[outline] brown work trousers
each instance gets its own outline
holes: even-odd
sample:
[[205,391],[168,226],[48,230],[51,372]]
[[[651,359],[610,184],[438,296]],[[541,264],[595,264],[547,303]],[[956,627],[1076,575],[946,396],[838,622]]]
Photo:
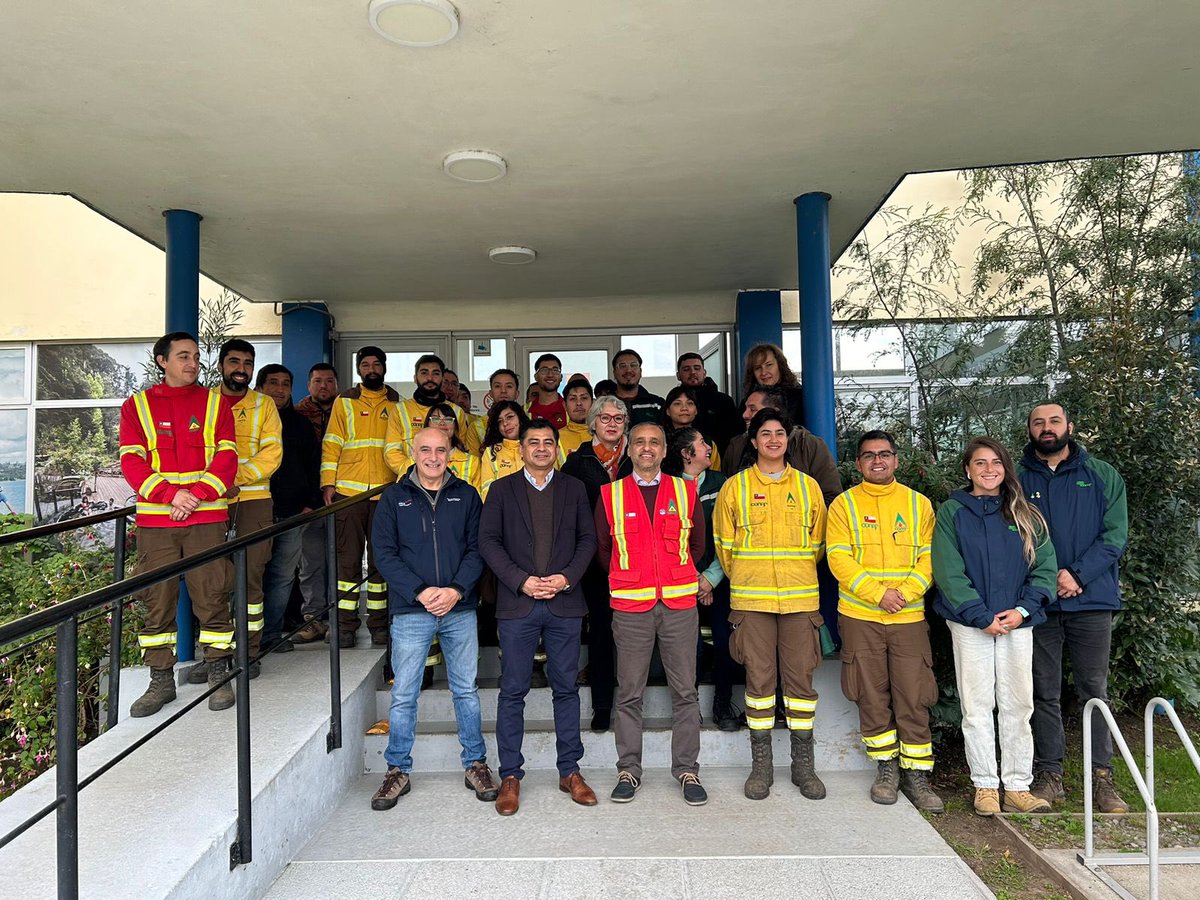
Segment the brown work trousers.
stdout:
[[696,652],[699,632],[697,608],[671,609],[660,600],[645,612],[612,611],[612,630],[616,651],[617,685],[614,726],[618,772],[629,772],[640,780],[642,776],[643,722],[642,717],[643,698],[656,639],[672,698],[672,775],[677,778],[686,773],[697,774],[700,745],[700,712],[696,682]]
[[[246,548],[246,582],[247,620],[249,636],[249,652],[252,659],[259,654],[264,623],[264,574],[272,553],[272,540],[264,540]],[[274,524],[273,500],[269,497],[231,503],[229,507],[230,522],[236,527],[236,537],[245,537]]]
[[774,613],[742,610],[733,610],[730,615],[730,656],[745,667],[746,677],[745,710],[748,726],[754,730],[769,730],[774,727],[777,677],[782,681],[784,706],[788,728],[797,731],[812,731],[818,697],[811,676],[821,661],[820,630],[823,620],[819,612]]
[[[369,629],[388,629],[388,601],[387,586],[375,565],[373,548],[369,542],[377,501],[371,500],[335,513],[338,593],[338,613],[340,629],[354,633],[361,625],[359,584],[362,580],[362,559],[365,548],[368,564],[366,587],[367,623]],[[347,498],[342,495],[335,495],[335,502]]]
[[[193,612],[199,623],[199,637],[206,661],[232,656],[234,633],[228,597],[232,584],[232,567],[228,559],[220,559],[189,571],[184,576]],[[224,543],[227,524],[218,522],[179,527],[142,527],[137,530],[137,573],[146,572],[178,561]],[[147,588],[139,597],[145,607],[145,620],[138,640],[147,666],[160,669],[172,668],[176,661],[178,579],[172,578]]]
[[877,761],[900,757],[900,767],[927,771],[933,768],[929,708],[938,701],[938,688],[932,667],[932,655],[926,621],[887,625],[839,615],[839,625],[843,643],[841,683],[844,696],[858,705],[862,740],[869,757]]

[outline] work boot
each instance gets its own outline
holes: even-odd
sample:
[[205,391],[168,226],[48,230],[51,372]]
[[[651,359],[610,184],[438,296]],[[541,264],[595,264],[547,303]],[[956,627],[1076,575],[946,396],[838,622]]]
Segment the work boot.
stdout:
[[980,816],[989,817],[1000,813],[999,791],[995,788],[976,788],[973,804],[975,813]]
[[790,731],[791,747],[791,782],[798,787],[804,797],[815,800],[824,799],[826,795],[826,788],[815,772],[813,734],[809,731]]
[[352,649],[356,647],[357,640],[355,631],[343,629],[339,633],[339,649]]
[[323,639],[327,633],[328,629],[324,622],[312,617],[306,619],[305,625],[292,637],[293,643],[307,644],[319,641]]
[[464,783],[467,788],[474,791],[478,800],[490,802],[496,800],[501,786],[484,760],[478,760],[465,770]]
[[1002,808],[1004,812],[1015,813],[1045,813],[1050,812],[1052,807],[1050,802],[1027,791],[1012,791],[1005,789],[1003,796]]
[[752,768],[744,786],[744,794],[747,799],[758,800],[767,798],[773,781],[773,757],[772,736],[770,731],[751,730],[750,741],[752,757]]
[[902,769],[900,775],[900,789],[913,806],[920,811],[925,811],[935,814],[940,814],[944,812],[944,804],[940,797],[933,791],[929,783],[928,774],[924,771],[908,769]]
[[130,717],[143,717],[151,715],[157,712],[166,704],[176,699],[176,691],[173,668],[151,668],[150,673],[150,682],[146,692],[132,704],[130,710]]
[[1065,798],[1065,793],[1062,774],[1048,770],[1040,770],[1035,773],[1030,791],[1033,795],[1045,800],[1053,805]]
[[[232,707],[235,703],[235,695],[232,681],[226,681],[209,696],[208,706],[210,710],[218,711]],[[227,676],[230,668],[230,662],[228,658],[213,660],[209,662],[207,683],[210,688],[214,687]]]
[[870,797],[873,802],[883,805],[891,805],[896,803],[898,798],[899,770],[898,759],[894,757],[890,759],[877,761],[877,773],[870,790]]
[[381,647],[387,646],[389,633],[388,627],[369,628],[369,630],[372,646]]
[[188,668],[185,676],[188,683],[193,684],[206,684],[208,679],[208,663],[203,660]]
[[1113,781],[1112,768],[1096,767],[1093,771],[1093,796],[1094,802],[1099,811],[1103,813],[1124,814],[1129,812],[1129,806],[1116,791]]

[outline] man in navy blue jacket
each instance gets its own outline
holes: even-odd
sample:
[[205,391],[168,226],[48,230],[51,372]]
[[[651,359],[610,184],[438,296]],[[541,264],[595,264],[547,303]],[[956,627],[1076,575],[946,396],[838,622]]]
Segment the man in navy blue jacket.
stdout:
[[[1057,593],[1047,608],[1047,620],[1034,629],[1034,710],[1032,724],[1035,752],[1033,794],[1053,803],[1065,797],[1062,778],[1065,741],[1060,703],[1063,647],[1070,653],[1075,688],[1081,706],[1094,697],[1106,700],[1113,613],[1121,607],[1118,564],[1127,544],[1128,522],[1125,484],[1112,466],[1093,457],[1073,440],[1074,426],[1061,403],[1037,405],[1028,416],[1029,440],[1018,473],[1028,499],[1040,509],[1049,525],[1058,562]],[[1112,784],[1110,733],[1100,715],[1092,717],[1093,785],[1096,808],[1105,813],[1125,813],[1129,809]]]
[[389,810],[410,789],[411,751],[415,737],[417,704],[428,648],[435,635],[440,639],[454,705],[467,787],[482,801],[495,801],[499,786],[487,764],[476,678],[478,650],[476,617],[477,585],[483,566],[477,543],[482,503],[475,488],[446,469],[451,449],[449,437],[439,429],[427,428],[417,432],[412,441],[414,464],[407,474],[381,494],[371,537],[377,568],[389,586],[390,629],[394,678],[389,716],[389,740],[385,755],[389,770],[371,802],[374,810]]

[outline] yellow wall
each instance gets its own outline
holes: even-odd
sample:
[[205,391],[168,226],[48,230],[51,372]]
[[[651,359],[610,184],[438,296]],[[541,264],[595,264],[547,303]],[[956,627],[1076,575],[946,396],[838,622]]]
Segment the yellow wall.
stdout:
[[[68,196],[56,195],[0,193],[0,341],[154,339],[163,332],[165,309],[165,275],[163,251]],[[282,330],[270,304],[246,303],[238,334],[277,335]],[[201,299],[219,296],[222,286],[202,276],[200,286]]]

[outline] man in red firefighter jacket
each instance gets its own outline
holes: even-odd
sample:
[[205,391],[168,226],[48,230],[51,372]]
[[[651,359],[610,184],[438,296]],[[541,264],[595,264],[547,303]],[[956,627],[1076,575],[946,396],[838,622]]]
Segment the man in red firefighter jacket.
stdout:
[[[154,359],[164,379],[158,384],[129,398],[122,406],[120,426],[120,458],[124,477],[137,495],[138,570],[152,570],[224,543],[228,516],[225,495],[239,470],[233,418],[218,396],[197,384],[201,360],[195,337],[180,331],[161,337],[154,345]],[[151,677],[149,689],[131,707],[132,717],[149,716],[176,697],[174,675],[178,586],[174,578],[149,587],[143,596],[147,612],[139,640]],[[193,609],[200,626],[199,640],[209,663],[208,682],[212,687],[227,676],[234,641],[228,596],[233,582],[229,560],[219,560],[188,572],[185,577]],[[227,681],[209,697],[209,709],[226,709],[234,704],[233,686]]]
[[602,486],[595,512],[598,563],[608,571],[617,661],[617,691],[614,728],[618,757],[618,781],[609,798],[615,802],[633,801],[642,776],[642,702],[656,639],[672,695],[672,774],[680,783],[686,804],[703,805],[708,797],[697,776],[701,721],[696,683],[696,652],[699,630],[697,608],[698,576],[694,561],[705,555],[706,523],[696,496],[695,482],[660,473],[666,450],[666,436],[660,424],[642,422],[631,429],[628,446],[634,474]]

